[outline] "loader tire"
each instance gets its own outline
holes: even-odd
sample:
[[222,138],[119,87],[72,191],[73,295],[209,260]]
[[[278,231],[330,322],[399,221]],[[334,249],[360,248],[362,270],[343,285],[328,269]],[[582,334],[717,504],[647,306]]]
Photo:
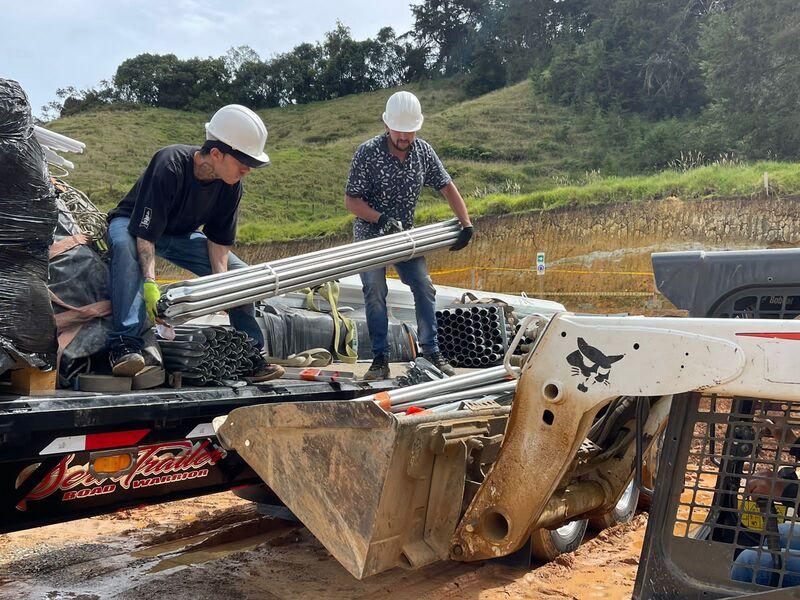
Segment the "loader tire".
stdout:
[[593,517],[589,519],[589,526],[594,530],[599,531],[620,524],[629,522],[635,515],[639,502],[639,490],[632,479],[613,509],[598,517]]
[[540,561],[549,562],[562,554],[571,552],[577,549],[583,540],[587,529],[588,519],[580,519],[568,523],[556,529],[537,529],[531,533],[531,555]]

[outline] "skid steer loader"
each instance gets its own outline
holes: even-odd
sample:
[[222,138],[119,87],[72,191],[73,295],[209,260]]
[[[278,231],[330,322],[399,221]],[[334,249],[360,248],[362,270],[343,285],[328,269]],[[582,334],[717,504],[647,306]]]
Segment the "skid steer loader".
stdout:
[[[758,430],[784,420],[787,428],[800,412],[800,322],[788,321],[583,316],[561,312],[551,318],[531,316],[520,330],[536,340],[519,373],[509,366],[509,374],[520,377],[512,405],[442,413],[392,414],[372,400],[296,403],[241,407],[213,422],[220,443],[239,454],[321,542],[357,579],[398,566],[416,568],[438,560],[477,561],[506,556],[524,549],[536,531],[555,528],[576,519],[601,516],[611,511],[634,477],[641,486],[642,457],[664,429],[672,403],[701,411],[700,394],[751,399],[759,418],[750,417],[748,428]],[[717,541],[715,531],[738,526],[719,524],[706,541],[690,538],[691,525],[699,520],[697,488],[688,504],[672,484],[675,461],[661,462],[656,503],[673,502],[675,510],[669,518],[656,520],[659,528],[686,525],[670,538],[675,545],[692,548],[679,562],[685,573],[701,578],[708,569],[699,563],[713,563],[713,585],[705,586],[698,597],[722,597],[765,588],[754,575],[748,582],[730,576],[747,542]],[[744,511],[768,524],[777,520],[770,509],[776,498],[747,495],[745,479],[756,473],[752,439],[749,450],[720,433],[716,456],[701,453],[690,456],[701,468],[708,457],[735,462],[737,480],[726,487],[728,498],[748,500]],[[637,585],[639,597],[674,597],[658,591],[666,576],[654,574],[652,562],[643,565]],[[775,534],[762,532],[764,555],[774,558],[783,552]],[[763,567],[779,574],[774,587],[784,584],[791,561],[784,557]],[[665,443],[678,445],[680,436],[691,435],[672,422]],[[704,414],[717,425],[736,427],[709,410]],[[661,553],[659,569],[675,565],[673,555]],[[772,466],[780,462],[784,447],[772,448]],[[782,523],[795,524],[794,511],[782,512]],[[647,539],[664,539],[650,526]],[[735,500],[724,510],[741,512]],[[760,555],[763,544],[749,540]],[[712,430],[701,442],[718,438]],[[715,510],[709,500],[704,517]],[[741,417],[739,404],[729,412]]]

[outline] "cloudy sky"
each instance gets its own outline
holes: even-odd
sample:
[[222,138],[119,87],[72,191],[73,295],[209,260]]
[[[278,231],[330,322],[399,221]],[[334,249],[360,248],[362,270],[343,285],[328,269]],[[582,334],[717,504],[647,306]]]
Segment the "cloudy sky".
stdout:
[[325,32],[333,28],[337,19],[350,27],[356,40],[372,36],[383,26],[393,26],[398,33],[409,31],[413,23],[408,0],[125,0],[0,0],[2,15],[0,41],[0,76],[18,80],[28,93],[35,114],[39,114],[41,106],[54,99],[56,88],[72,85],[78,88],[94,86],[102,79],[110,79],[120,62],[141,53],[173,53],[182,58],[197,56],[220,56],[233,46],[250,45],[263,59],[288,50],[300,42],[321,40]]

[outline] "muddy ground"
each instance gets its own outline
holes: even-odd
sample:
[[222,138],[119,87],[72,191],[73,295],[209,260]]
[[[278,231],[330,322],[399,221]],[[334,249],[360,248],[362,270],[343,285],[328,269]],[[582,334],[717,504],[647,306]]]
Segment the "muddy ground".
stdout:
[[522,571],[494,563],[470,564],[442,562],[414,572],[397,569],[359,582],[350,576],[304,528],[289,522],[263,517],[256,512],[254,505],[226,493],[141,508],[0,536],[0,599],[90,600],[105,599],[133,600],[159,598],[202,600],[217,598],[283,600],[308,597],[317,600],[348,598],[437,599],[469,599],[492,600],[515,598],[595,598],[614,599],[631,598],[647,515],[638,515],[631,524],[609,529],[588,540],[574,554],[562,556],[555,562]]

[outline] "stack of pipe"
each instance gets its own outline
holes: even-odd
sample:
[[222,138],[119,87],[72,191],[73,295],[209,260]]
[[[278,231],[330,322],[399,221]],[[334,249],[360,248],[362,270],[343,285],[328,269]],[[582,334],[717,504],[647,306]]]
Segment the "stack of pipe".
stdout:
[[75,167],[73,163],[57,154],[57,152],[65,152],[82,153],[86,147],[84,143],[38,126],[34,126],[34,135],[44,151],[46,160],[49,164],[56,165],[68,170],[73,170]]
[[442,380],[427,382],[412,386],[383,392],[367,397],[380,405],[384,410],[395,413],[402,413],[413,407],[420,409],[433,409],[438,406],[451,405],[450,410],[455,410],[461,401],[494,395],[495,396],[506,395],[514,392],[518,380],[511,377],[505,367],[499,366],[465,374],[453,376]]
[[183,381],[191,385],[204,385],[209,382],[240,379],[253,371],[253,361],[259,353],[257,346],[247,335],[230,327],[216,326],[183,326],[175,328],[175,338],[170,340],[158,340],[167,372],[180,373]]
[[500,363],[508,347],[510,332],[502,308],[494,305],[465,305],[436,311],[438,344],[441,352],[455,367],[485,367]]
[[398,387],[407,387],[427,382],[445,379],[447,375],[443,373],[440,369],[423,357],[417,357],[410,364],[405,373],[395,378],[395,382]]
[[167,323],[176,324],[201,316],[324,283],[332,280],[408,260],[453,245],[461,228],[457,220],[453,220],[413,229],[408,231],[278,260],[253,266],[176,283],[166,288],[158,305],[159,314]]
[[[523,355],[528,353],[533,347],[535,339],[531,338],[524,334],[521,338],[519,343],[514,350],[514,354],[519,355]],[[517,323],[514,330],[514,337],[518,334],[521,327],[523,323]]]

